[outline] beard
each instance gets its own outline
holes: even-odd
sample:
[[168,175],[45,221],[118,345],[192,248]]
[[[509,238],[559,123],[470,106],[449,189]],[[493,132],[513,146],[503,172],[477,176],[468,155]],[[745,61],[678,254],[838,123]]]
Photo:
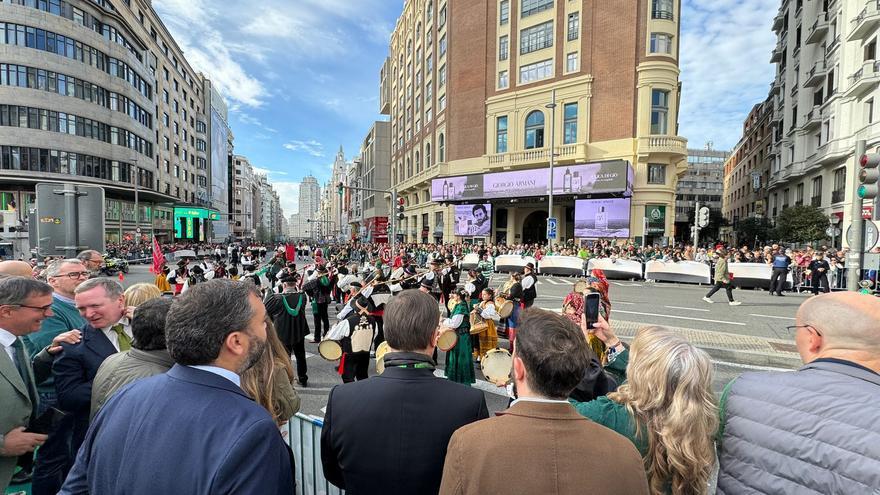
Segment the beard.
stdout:
[[264,339],[260,340],[254,336],[248,335],[252,338],[251,342],[252,342],[245,360],[237,373],[240,375],[255,365],[260,359],[265,352],[267,347],[267,341]]

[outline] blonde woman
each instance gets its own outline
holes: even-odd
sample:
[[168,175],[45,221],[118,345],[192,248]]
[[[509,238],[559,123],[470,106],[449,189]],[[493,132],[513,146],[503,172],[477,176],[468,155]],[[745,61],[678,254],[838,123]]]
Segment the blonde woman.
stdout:
[[294,373],[289,355],[278,337],[271,319],[266,319],[266,325],[267,345],[265,350],[256,364],[244,372],[241,376],[241,385],[243,390],[270,413],[279,426],[287,422],[300,408],[300,399],[293,387]]
[[130,320],[133,316],[135,308],[150,300],[160,298],[163,294],[156,285],[148,283],[139,283],[131,286],[124,291],[124,300],[127,307],[125,315]]
[[585,334],[591,332],[605,343],[608,349],[608,371],[624,372],[627,381],[614,392],[589,402],[573,403],[580,414],[629,438],[643,456],[651,493],[677,495],[706,493],[709,479],[715,461],[714,440],[718,427],[718,406],[712,390],[712,364],[707,354],[668,329],[656,326],[645,327],[639,330],[629,349],[623,345],[606,322],[602,317],[589,332],[583,320],[581,327]]

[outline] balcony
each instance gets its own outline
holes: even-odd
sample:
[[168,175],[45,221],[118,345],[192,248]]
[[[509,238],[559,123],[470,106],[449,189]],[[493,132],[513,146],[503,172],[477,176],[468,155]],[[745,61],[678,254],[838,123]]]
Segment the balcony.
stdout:
[[811,111],[807,114],[804,122],[802,127],[805,131],[809,131],[816,128],[820,126],[822,121],[822,117],[821,113],[820,106],[814,106]]
[[827,57],[831,55],[833,51],[834,51],[840,46],[841,36],[838,34],[835,38],[830,41],[826,48],[825,56]]
[[839,189],[841,190],[836,190],[832,191],[831,200],[831,204],[842,203],[845,199],[845,189]]
[[771,63],[777,63],[781,61],[785,48],[784,46],[777,46],[773,51],[771,55],[770,62]]
[[821,196],[815,196],[811,198],[810,205],[814,207],[821,207],[822,200]]
[[827,74],[827,69],[823,60],[818,60],[807,74],[804,84],[805,87],[814,87],[823,83]]
[[770,95],[773,96],[781,94],[784,89],[784,78],[779,74],[770,85]]
[[687,156],[687,139],[679,136],[652,136],[639,138],[638,147],[638,153],[640,157],[663,155],[673,158],[685,159]]
[[787,13],[782,12],[778,12],[773,20],[772,29],[775,32],[777,32],[783,27],[785,19],[785,14]]
[[[550,152],[549,148],[540,148],[521,151],[489,155],[489,165],[494,166],[510,167],[520,165],[549,163],[550,157]],[[569,144],[556,147],[555,151],[556,159],[564,161],[571,161],[586,160],[587,156],[585,144]]]
[[819,17],[810,29],[805,40],[806,44],[811,44],[818,43],[824,39],[829,29],[829,23],[826,14],[820,12]]
[[850,85],[846,93],[846,97],[859,97],[876,88],[880,80],[880,62],[873,60],[866,60],[861,68],[848,78]]
[[862,40],[875,31],[880,23],[880,1],[876,0],[869,0],[864,8],[856,17],[851,20],[851,30],[847,38],[848,41]]

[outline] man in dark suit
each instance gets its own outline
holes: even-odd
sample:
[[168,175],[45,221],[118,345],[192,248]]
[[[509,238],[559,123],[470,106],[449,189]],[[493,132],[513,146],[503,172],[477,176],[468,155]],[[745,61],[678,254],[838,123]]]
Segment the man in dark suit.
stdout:
[[132,337],[129,319],[125,316],[126,310],[122,286],[114,279],[99,277],[85,281],[76,287],[74,301],[76,307],[87,323],[81,330],[82,340],[77,345],[62,344],[63,350],[52,366],[59,408],[68,413],[69,419],[68,428],[72,428],[70,457],[60,477],[63,481],[88,428],[90,413],[92,382],[100,366],[108,356],[131,348]]
[[446,495],[511,493],[598,494],[648,495],[649,491],[643,461],[632,442],[622,436],[579,415],[567,398],[583,376],[583,370],[589,366],[589,348],[581,332],[565,316],[538,309],[525,310],[517,331],[511,374],[517,399],[497,417],[462,427],[451,438],[446,456],[440,493]]
[[292,457],[272,417],[240,389],[240,374],[255,364],[266,348],[266,312],[257,289],[249,283],[224,279],[215,279],[194,286],[174,301],[166,320],[166,345],[176,365],[166,373],[137,381],[115,394],[98,413],[78,454],[75,464],[60,494],[101,494],[124,493],[132,495],[179,494],[205,495],[209,494],[264,495],[294,493]]
[[360,495],[396,493],[429,494],[438,493],[447,443],[453,432],[462,426],[489,416],[482,392],[434,376],[434,362],[431,358],[438,335],[439,312],[435,298],[419,290],[407,290],[400,293],[385,305],[385,336],[391,349],[384,357],[385,371],[376,377],[335,387],[329,396],[321,439],[321,452],[324,475],[334,485]]

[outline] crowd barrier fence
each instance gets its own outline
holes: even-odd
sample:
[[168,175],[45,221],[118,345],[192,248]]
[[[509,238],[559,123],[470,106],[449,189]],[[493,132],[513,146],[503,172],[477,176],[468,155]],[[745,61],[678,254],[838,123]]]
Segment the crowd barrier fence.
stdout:
[[608,258],[591,258],[588,263],[588,271],[595,269],[601,269],[608,279],[627,280],[640,280],[643,278],[644,268],[641,262],[632,260]]
[[480,260],[478,253],[467,253],[463,258],[460,263],[460,270],[466,270],[476,268]]
[[[728,266],[728,271],[733,274],[732,285],[738,288],[756,288],[769,289],[772,276],[772,266],[764,263],[730,263]],[[785,290],[789,290],[794,285],[792,271],[789,271],[786,277]]]
[[692,261],[668,262],[653,260],[645,264],[644,279],[665,282],[675,282],[705,284],[711,283],[711,268],[706,264]]
[[585,262],[582,258],[571,256],[548,256],[541,259],[538,263],[538,272],[542,274],[572,276],[582,276],[584,273]]
[[533,263],[536,267],[537,265],[535,258],[527,256],[517,255],[501,255],[495,258],[495,268],[496,272],[521,272],[528,263]]
[[320,495],[340,495],[346,493],[331,484],[324,478],[321,460],[320,440],[323,421],[297,412],[282,429],[282,434],[286,431],[285,440],[292,449],[295,460],[295,470],[296,490],[297,494]]

